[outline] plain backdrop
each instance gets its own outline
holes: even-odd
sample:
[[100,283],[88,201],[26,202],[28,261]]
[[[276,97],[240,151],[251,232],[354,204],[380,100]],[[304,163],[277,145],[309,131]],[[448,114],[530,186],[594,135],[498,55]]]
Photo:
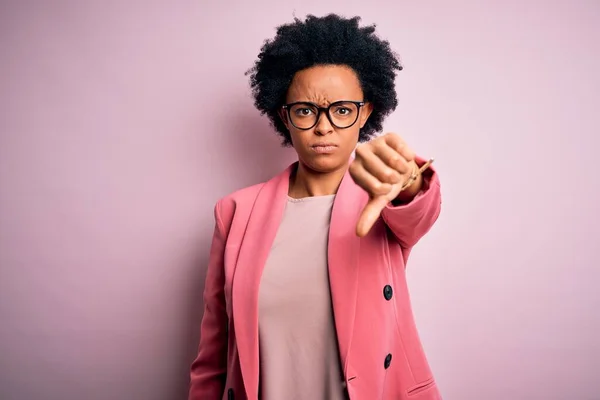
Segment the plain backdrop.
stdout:
[[600,114],[600,2],[590,1],[314,1],[15,1],[0,2],[0,398],[4,400],[174,400],[186,398],[189,366],[196,353],[202,309],[202,293],[216,200],[236,189],[268,179],[294,160],[294,152],[281,147],[267,120],[254,110],[246,75],[265,39],[274,36],[276,26],[307,14],[361,15],[365,24],[377,23],[379,35],[390,41],[406,69],[398,75],[399,108],[386,122],[385,130],[397,132],[423,157],[435,156],[443,191],[443,212],[436,226],[415,248],[408,267],[414,310],[426,351],[445,400],[600,400],[600,255],[600,181],[596,172]]

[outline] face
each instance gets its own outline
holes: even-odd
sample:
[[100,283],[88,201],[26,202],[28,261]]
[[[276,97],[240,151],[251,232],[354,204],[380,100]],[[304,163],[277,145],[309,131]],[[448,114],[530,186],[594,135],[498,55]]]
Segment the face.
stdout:
[[[360,128],[364,126],[372,110],[371,104],[367,103],[361,107],[357,107],[348,103],[349,107],[342,104],[332,107],[330,113],[335,126],[323,111],[315,125],[309,129],[298,129],[310,126],[316,117],[316,109],[312,107],[298,106],[289,110],[292,115],[293,121],[289,117],[288,110],[281,111],[281,117],[291,135],[292,143],[303,166],[315,172],[322,173],[334,172],[347,167],[349,159],[358,142]],[[287,92],[286,103],[306,102],[313,103],[319,107],[325,108],[332,104],[343,100],[347,101],[362,102],[364,95],[356,73],[346,66],[329,65],[313,67],[297,72]],[[353,122],[356,117],[356,122],[350,127],[345,126]]]

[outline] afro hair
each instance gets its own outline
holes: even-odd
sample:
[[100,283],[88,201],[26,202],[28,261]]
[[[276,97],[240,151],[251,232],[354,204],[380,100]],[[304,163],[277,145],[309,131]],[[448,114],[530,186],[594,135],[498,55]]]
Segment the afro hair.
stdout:
[[323,17],[308,15],[304,21],[297,18],[291,23],[279,26],[275,37],[265,42],[253,67],[248,72],[255,105],[262,115],[267,115],[278,134],[282,136],[282,145],[291,146],[291,137],[279,116],[278,111],[284,103],[289,86],[297,72],[318,65],[343,65],[351,68],[357,75],[361,84],[365,100],[373,104],[373,112],[364,127],[360,130],[359,141],[363,142],[368,140],[383,129],[382,125],[384,118],[396,108],[398,102],[394,82],[397,71],[403,70],[399,60],[387,41],[381,39],[375,35],[375,25],[359,27],[360,17],[345,18],[335,14],[331,14]]

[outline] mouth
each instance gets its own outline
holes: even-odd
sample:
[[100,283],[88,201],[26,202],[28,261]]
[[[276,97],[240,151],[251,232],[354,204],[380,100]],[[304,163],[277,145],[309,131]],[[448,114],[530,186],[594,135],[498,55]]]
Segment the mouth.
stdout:
[[338,146],[336,144],[332,143],[319,143],[314,145],[313,146],[312,144],[311,149],[317,153],[322,154],[326,154],[331,153],[336,150]]

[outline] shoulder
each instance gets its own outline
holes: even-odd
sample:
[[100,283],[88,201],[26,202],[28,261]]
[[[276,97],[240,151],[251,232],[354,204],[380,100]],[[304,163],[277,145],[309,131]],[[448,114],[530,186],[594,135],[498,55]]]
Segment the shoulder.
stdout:
[[265,184],[264,182],[257,184],[251,186],[240,189],[223,197],[217,201],[217,205],[222,208],[220,209],[231,207],[235,205],[240,205],[242,206],[247,205],[251,206],[260,191]]
[[[222,229],[228,231],[232,224],[242,225],[247,222],[258,198],[265,187],[271,191],[282,190],[283,186],[282,184],[288,180],[292,169],[295,163],[284,170],[267,181],[240,189],[218,200],[215,206],[215,216]],[[270,192],[269,196],[274,194]]]
[[225,226],[229,225],[236,214],[245,214],[250,212],[255,200],[265,183],[264,182],[240,189],[221,198],[217,202],[215,206],[215,217],[219,222]]

